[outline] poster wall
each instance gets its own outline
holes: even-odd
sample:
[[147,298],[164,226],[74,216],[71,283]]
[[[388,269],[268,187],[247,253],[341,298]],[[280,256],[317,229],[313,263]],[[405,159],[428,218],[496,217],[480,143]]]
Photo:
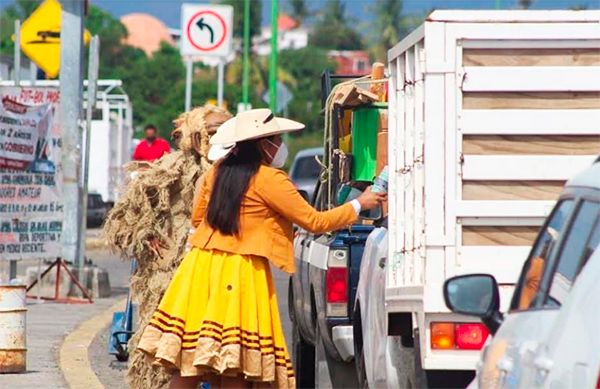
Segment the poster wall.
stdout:
[[59,93],[57,88],[19,87],[0,87],[0,259],[5,260],[48,258],[54,258],[61,255],[61,237],[63,217],[61,159],[61,144],[58,114]]

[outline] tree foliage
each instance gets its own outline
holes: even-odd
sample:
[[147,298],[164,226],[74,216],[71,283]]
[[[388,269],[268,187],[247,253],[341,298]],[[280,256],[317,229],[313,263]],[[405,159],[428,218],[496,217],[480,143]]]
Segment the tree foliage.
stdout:
[[12,36],[14,33],[14,21],[19,19],[22,23],[40,4],[41,0],[16,0],[14,3],[4,8],[0,14],[0,54],[12,54],[14,50],[14,43],[12,40]]
[[297,84],[295,88],[291,88],[294,96],[288,109],[289,115],[295,119],[301,121],[306,124],[307,131],[320,131],[322,128],[322,118],[320,114],[320,80],[322,72],[326,69],[335,70],[336,63],[328,58],[326,50],[319,48],[309,46],[299,50],[285,50],[280,53],[280,66],[284,69],[296,80]]
[[301,25],[303,25],[307,18],[311,16],[311,12],[308,7],[305,0],[290,0],[289,5],[291,9],[291,16]]
[[351,25],[353,21],[346,15],[345,4],[340,0],[328,0],[320,16],[317,20],[316,24],[310,38],[310,43],[318,47],[329,49],[346,50],[359,50],[364,47],[362,37]]
[[[219,3],[233,6],[234,10],[233,9],[234,27],[233,32],[235,37],[243,37],[244,19],[244,4],[245,0],[221,0]],[[250,37],[260,34],[261,30],[262,10],[262,1],[250,0]]]
[[373,38],[372,55],[378,60],[385,60],[387,51],[396,44],[422,22],[424,18],[419,16],[409,16],[402,14],[403,0],[376,0],[371,8],[375,21],[372,33]]
[[529,9],[531,6],[533,2],[533,0],[518,0],[518,4],[521,9]]
[[[163,137],[168,137],[172,127],[171,122],[184,110],[185,80],[185,67],[178,49],[165,43],[150,57],[141,50],[125,44],[127,30],[119,20],[96,6],[90,5],[85,25],[92,34],[100,36],[100,78],[122,80],[123,88],[132,102],[134,125],[139,128],[148,123],[155,123]],[[320,76],[325,68],[335,69],[335,64],[327,58],[327,49],[310,46],[300,50],[281,51],[278,73],[278,80],[286,85],[292,92],[294,97],[288,108],[289,115],[307,124],[307,131],[318,131],[323,127],[320,112]],[[194,75],[192,93],[192,105],[200,105],[211,99],[217,99],[217,70],[197,63],[194,67]],[[10,39],[15,17],[24,21],[40,2],[21,0],[3,10],[1,17],[2,26],[2,49],[13,51]],[[261,99],[268,86],[268,58],[251,57],[250,103],[255,107],[267,106]],[[224,98],[233,113],[241,99],[241,59],[237,59],[226,66]],[[254,34],[260,29],[260,2],[251,0]],[[340,2],[339,6],[331,6],[330,13],[336,15],[344,15],[345,11]],[[243,0],[228,1],[241,11],[237,13],[242,21]],[[340,48],[352,48],[347,45]]]

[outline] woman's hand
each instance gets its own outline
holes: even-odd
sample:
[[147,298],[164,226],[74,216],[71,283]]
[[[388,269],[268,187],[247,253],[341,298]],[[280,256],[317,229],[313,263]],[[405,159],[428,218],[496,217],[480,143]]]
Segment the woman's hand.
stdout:
[[371,191],[371,187],[368,187],[357,199],[361,206],[361,210],[369,210],[375,208],[383,202],[387,200],[387,193],[375,193]]

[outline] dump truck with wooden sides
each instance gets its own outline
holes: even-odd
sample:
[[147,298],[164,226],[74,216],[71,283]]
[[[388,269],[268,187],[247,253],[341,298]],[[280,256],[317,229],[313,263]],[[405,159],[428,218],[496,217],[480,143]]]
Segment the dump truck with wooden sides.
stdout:
[[354,312],[354,354],[360,383],[372,387],[413,387],[465,385],[471,380],[480,352],[489,336],[486,327],[471,317],[450,313],[444,303],[442,288],[446,278],[466,273],[490,273],[500,284],[501,306],[506,311],[521,269],[541,225],[554,204],[566,180],[592,164],[600,149],[600,11],[434,11],[422,25],[388,52],[389,96],[388,162],[389,166],[389,214],[385,224],[370,234],[364,252]]

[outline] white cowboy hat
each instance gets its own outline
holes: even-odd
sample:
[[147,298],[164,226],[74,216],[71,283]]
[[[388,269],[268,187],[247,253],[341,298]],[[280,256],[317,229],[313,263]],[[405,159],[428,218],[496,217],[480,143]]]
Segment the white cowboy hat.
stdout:
[[207,156],[209,160],[213,162],[221,159],[228,155],[235,147],[236,143],[231,143],[227,144],[219,144],[211,145]]
[[286,133],[303,129],[304,124],[291,120],[283,118],[275,117],[270,109],[255,109],[239,113],[235,117],[228,120],[220,126],[210,140],[210,145],[224,145]]

